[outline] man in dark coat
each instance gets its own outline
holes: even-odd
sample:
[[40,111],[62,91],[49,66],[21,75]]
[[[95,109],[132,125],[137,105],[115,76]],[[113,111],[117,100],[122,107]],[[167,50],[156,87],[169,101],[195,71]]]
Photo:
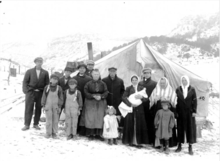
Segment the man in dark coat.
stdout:
[[[73,79],[77,80],[78,84],[77,85],[77,89],[81,92],[83,103],[84,105],[85,97],[84,88],[85,84],[91,80],[93,79],[91,77],[86,75],[85,73],[87,69],[85,64],[79,64],[78,68],[79,72],[76,76],[73,77]],[[78,124],[77,133],[83,136],[85,136],[85,127],[84,116],[85,112],[84,110],[84,106],[83,106],[81,115],[79,116],[78,120]]]
[[[109,73],[109,75],[105,78],[102,79],[102,81],[106,83],[107,87],[107,88],[109,92],[107,99],[107,105],[112,106],[116,109],[116,116],[121,116],[121,114],[118,108],[119,105],[122,101],[122,97],[125,90],[124,81],[120,78],[116,75],[117,69],[118,68],[112,67],[108,69]],[[123,127],[124,121],[123,117],[120,117],[119,128],[120,135],[122,133],[122,129]],[[120,139],[120,136],[119,137]]]
[[92,77],[91,73],[94,68],[95,63],[94,62],[93,60],[88,60],[87,63],[85,75],[90,76],[92,79]]
[[[68,84],[69,80],[71,77],[70,76],[73,70],[72,68],[68,67],[67,66],[64,70],[64,76],[59,79],[58,85],[62,88],[63,92],[64,95],[65,89],[66,91],[69,87]],[[61,108],[61,110],[59,116],[60,116],[64,107],[63,105]]]
[[101,80],[106,83],[107,87],[107,88],[109,92],[107,99],[107,105],[112,106],[116,109],[116,115],[121,115],[119,110],[118,107],[119,105],[122,101],[122,97],[125,90],[124,83],[124,81],[120,78],[116,75],[117,69],[118,68],[112,67],[108,69],[109,73],[109,75]]
[[34,126],[33,127],[38,130],[40,130],[40,127],[38,126],[40,117],[41,115],[41,108],[42,108],[41,104],[41,100],[44,88],[45,88],[45,86],[49,84],[49,75],[47,70],[42,69],[43,59],[40,57],[39,57],[34,60],[36,66],[33,68],[26,71],[23,81],[23,92],[25,95],[25,111],[24,122],[25,126],[22,129],[23,131],[28,130],[30,126],[33,113],[34,104],[35,102]]
[[[152,69],[150,68],[144,68],[142,71],[143,80],[139,82],[139,86],[140,85],[146,88],[146,92],[148,96],[148,99],[151,95],[152,91],[153,91],[157,84],[156,82],[151,79]],[[155,139],[154,134],[155,136],[154,129],[154,124],[152,120],[154,120],[154,117],[153,119],[149,109],[150,103],[149,99],[146,100],[148,101],[144,102],[143,103],[146,121],[148,129],[148,134],[150,143],[151,145],[154,141],[154,137]]]

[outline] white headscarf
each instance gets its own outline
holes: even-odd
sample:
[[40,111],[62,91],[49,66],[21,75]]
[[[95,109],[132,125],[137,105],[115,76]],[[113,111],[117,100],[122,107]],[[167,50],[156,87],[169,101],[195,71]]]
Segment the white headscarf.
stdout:
[[133,77],[137,78],[137,82],[138,80],[137,85],[134,85],[131,83],[135,90],[135,94],[137,92],[137,88],[139,80],[139,77],[136,75],[132,75],[131,77],[131,81],[132,83],[132,79]]
[[[158,100],[166,100],[170,102],[173,107],[175,107],[177,102],[177,99],[175,90],[173,90],[173,89],[170,85],[168,79],[166,77],[162,77],[158,82],[149,99],[150,101],[150,109],[153,105],[154,103],[155,105]],[[163,78],[166,82],[165,88],[161,88],[160,83]]]
[[[183,92],[184,100],[187,96],[188,92],[188,88],[190,84],[189,77],[186,75],[185,75],[181,77],[181,86],[183,90]],[[187,84],[185,87],[182,83],[182,79],[185,78],[187,80]]]

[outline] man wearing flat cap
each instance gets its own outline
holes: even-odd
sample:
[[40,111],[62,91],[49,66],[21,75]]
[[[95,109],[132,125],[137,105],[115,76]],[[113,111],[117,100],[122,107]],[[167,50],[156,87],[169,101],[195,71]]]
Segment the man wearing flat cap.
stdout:
[[[65,67],[64,72],[64,76],[59,79],[58,85],[62,88],[63,92],[64,95],[65,90],[67,90],[69,88],[68,83],[71,77],[70,76],[73,70],[73,69],[69,67]],[[61,108],[60,115],[58,116],[60,116],[64,107],[63,105]]]
[[[139,82],[139,86],[140,85],[146,88],[146,92],[148,96],[148,99],[151,95],[152,92],[156,86],[157,83],[151,79],[152,69],[150,68],[144,68],[142,71],[142,81]],[[150,113],[149,109],[150,103],[149,99],[146,100],[148,101],[144,102],[143,101],[143,106],[144,106],[146,122],[149,130],[148,131],[149,140],[151,144],[155,141],[153,136],[151,135],[156,135],[152,133],[152,130],[154,130],[154,126],[152,126],[153,124],[151,122],[153,119]]]
[[92,77],[91,73],[94,68],[95,63],[94,62],[93,60],[88,60],[87,63],[86,67],[87,69],[85,73],[86,75],[91,77],[92,79]]
[[[84,104],[85,98],[84,88],[85,84],[91,80],[93,79],[89,76],[85,74],[87,69],[87,66],[86,65],[82,63],[83,64],[79,64],[78,67],[79,73],[75,76],[72,78],[74,79],[78,82],[77,85],[77,89],[81,92],[83,104]],[[85,136],[85,122],[80,120],[84,120],[84,116],[85,112],[84,105],[82,108],[82,112],[80,116],[79,114],[78,122],[77,133],[82,136]]]
[[49,75],[47,70],[42,69],[43,59],[44,58],[38,57],[36,58],[35,58],[34,62],[36,66],[33,68],[26,71],[23,81],[23,87],[22,85],[23,91],[23,92],[25,95],[25,109],[24,122],[25,126],[21,129],[24,131],[29,129],[30,127],[31,122],[33,113],[34,106],[35,106],[34,121],[34,125],[33,127],[38,130],[40,130],[40,127],[38,126],[41,114],[41,108],[42,108],[41,104],[41,100],[44,88],[45,88],[45,86],[49,84]]
[[[109,69],[108,67],[109,74],[108,76],[102,79],[102,81],[106,83],[109,93],[107,97],[107,105],[109,106],[113,106],[116,110],[116,115],[121,117],[121,114],[118,108],[119,105],[122,101],[122,97],[125,90],[124,81],[120,78],[117,76],[116,71],[117,73],[117,68],[115,67],[110,67]],[[122,116],[119,125],[121,127],[123,127],[123,121]]]

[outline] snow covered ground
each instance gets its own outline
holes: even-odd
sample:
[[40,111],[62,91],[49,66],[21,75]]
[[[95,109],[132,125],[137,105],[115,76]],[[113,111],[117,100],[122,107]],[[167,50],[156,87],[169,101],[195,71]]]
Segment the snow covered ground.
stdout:
[[[166,160],[206,160],[210,159],[215,160],[219,160],[220,139],[219,128],[219,98],[210,98],[209,107],[209,115],[207,118],[208,122],[202,131],[202,138],[199,138],[197,143],[193,145],[194,151],[194,156],[188,155],[188,145],[183,145],[183,150],[179,153],[174,152],[175,148],[171,148],[171,153],[168,155],[161,153],[154,149],[150,146],[146,146],[140,149],[126,146],[119,141],[119,145],[115,145],[109,146],[106,142],[96,141],[89,141],[87,138],[79,137],[75,140],[66,140],[64,128],[61,122],[59,125],[59,139],[47,139],[44,137],[45,133],[45,123],[40,122],[41,131],[38,131],[32,128],[29,130],[24,132],[20,130],[23,126],[24,118],[24,102],[18,102],[16,105],[12,104],[13,108],[11,110],[0,115],[0,161],[17,160],[52,160],[78,159],[87,160],[85,159],[94,160],[132,160],[136,159],[149,160],[159,160],[157,159]],[[5,77],[1,80],[2,82],[0,88],[0,109],[1,111],[1,106],[5,98],[21,93],[21,84],[23,76],[19,76],[15,78],[11,78],[11,85],[3,84]],[[219,68],[214,64],[202,64],[195,66],[190,66],[189,69],[193,70],[197,70],[197,74],[204,75],[219,87]],[[1,73],[1,76],[7,76],[7,73]]]

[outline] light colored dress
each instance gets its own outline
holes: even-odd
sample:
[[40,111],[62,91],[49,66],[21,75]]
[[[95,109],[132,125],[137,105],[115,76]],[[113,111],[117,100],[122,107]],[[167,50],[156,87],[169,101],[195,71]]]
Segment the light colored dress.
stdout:
[[[115,115],[107,115],[104,117],[104,121],[103,136],[104,138],[109,139],[117,138],[119,136],[118,131],[118,124],[117,119]],[[109,131],[106,130],[109,128]]]

